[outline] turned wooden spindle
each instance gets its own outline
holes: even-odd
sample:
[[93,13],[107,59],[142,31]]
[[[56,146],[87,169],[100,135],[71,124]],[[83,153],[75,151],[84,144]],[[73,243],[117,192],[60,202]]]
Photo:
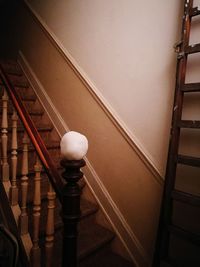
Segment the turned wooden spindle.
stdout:
[[18,193],[17,180],[16,175],[17,177],[17,150],[18,146],[17,141],[17,121],[18,119],[17,114],[15,110],[13,110],[12,121],[12,136],[11,151],[12,149],[11,156],[11,167],[12,175],[11,179],[10,196],[10,201],[11,205],[15,205],[18,204]]
[[81,213],[80,208],[80,198],[81,190],[77,182],[83,177],[83,173],[79,170],[85,165],[85,161],[82,159],[87,152],[88,148],[88,142],[85,136],[75,132],[67,132],[63,137],[61,141],[61,153],[63,158],[61,161],[61,165],[66,169],[62,175],[66,182],[67,182],[63,189],[62,196],[62,216],[64,225],[63,242],[63,247],[62,266],[69,267],[76,267],[78,263],[77,262],[77,237],[78,235],[77,228]]
[[28,221],[27,206],[27,202],[28,184],[28,176],[27,178],[28,172],[28,148],[29,140],[26,132],[25,131],[24,136],[22,141],[23,145],[22,166],[22,168],[21,175],[22,173],[21,182],[21,213],[19,217],[19,227],[21,235],[24,234],[28,233]]
[[9,179],[9,168],[7,152],[8,148],[8,96],[6,91],[4,88],[4,92],[2,98],[2,122],[1,129],[2,137],[1,135],[2,147],[2,177],[3,181],[8,181]]
[[56,193],[55,193],[51,184],[49,186],[49,190],[47,194],[48,204],[47,222],[46,226],[46,230],[45,247],[45,255],[46,259],[45,266],[48,267],[52,266],[52,257],[53,253],[54,237],[54,225],[55,219],[54,221],[55,205]]
[[33,209],[33,235],[32,239],[33,245],[31,249],[30,256],[31,262],[31,266],[34,267],[40,267],[40,261],[41,251],[39,245],[39,231],[40,221],[41,201],[41,174],[42,166],[38,157],[37,156],[36,163],[34,166],[35,175],[34,180],[34,190]]

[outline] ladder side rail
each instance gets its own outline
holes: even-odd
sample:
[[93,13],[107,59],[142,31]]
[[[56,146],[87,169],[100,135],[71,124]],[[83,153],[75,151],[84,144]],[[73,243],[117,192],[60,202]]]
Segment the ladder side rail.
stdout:
[[181,119],[182,114],[183,98],[183,93],[181,89],[185,82],[185,76],[187,64],[187,56],[184,52],[189,43],[189,39],[191,23],[191,19],[189,15],[189,12],[193,5],[193,0],[185,0],[184,5],[184,12],[182,24],[181,40],[180,49],[177,61],[176,73],[175,92],[173,108],[171,129],[167,163],[166,172],[161,209],[157,238],[153,263],[153,266],[159,266],[161,260],[167,257],[168,253],[169,237],[169,232],[166,226],[170,224],[171,220],[172,206],[172,200],[171,195],[173,188],[174,190],[177,163],[176,159],[178,151],[180,132],[180,128],[178,127],[178,123]]

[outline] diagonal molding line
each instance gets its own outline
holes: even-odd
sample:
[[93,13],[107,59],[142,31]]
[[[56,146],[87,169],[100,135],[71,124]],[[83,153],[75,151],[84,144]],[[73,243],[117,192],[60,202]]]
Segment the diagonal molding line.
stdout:
[[164,174],[162,170],[158,168],[154,162],[154,160],[148,151],[144,147],[138,139],[128,128],[123,121],[119,116],[113,109],[106,99],[103,96],[98,89],[89,78],[87,75],[57,37],[45,22],[42,18],[31,5],[28,0],[23,0],[25,5],[36,22],[40,27],[51,42],[57,49],[73,70],[86,87],[97,103],[99,104],[106,114],[111,120],[115,126],[129,144],[137,154],[138,156],[153,175],[159,184],[163,185],[163,180]]
[[[126,221],[116,204],[115,204],[107,190],[101,181],[100,177],[97,174],[87,158],[86,156],[85,158],[87,165],[85,175],[85,180],[104,213],[111,224],[114,230],[123,244],[133,261],[137,267],[143,266],[147,266],[150,261],[149,257],[146,252],[142,245]],[[47,94],[45,90],[32,69],[25,57],[21,51],[19,51],[19,57],[18,62],[23,70],[32,87],[48,115],[61,138],[65,132],[69,131],[69,128],[62,118],[58,111]]]

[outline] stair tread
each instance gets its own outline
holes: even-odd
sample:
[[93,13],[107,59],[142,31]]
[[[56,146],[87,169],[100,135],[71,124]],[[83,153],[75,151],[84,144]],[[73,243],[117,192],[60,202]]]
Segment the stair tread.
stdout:
[[104,251],[100,253],[95,253],[92,255],[87,259],[80,262],[79,266],[82,267],[122,267],[134,267],[135,265],[118,255],[114,253],[110,250],[106,250],[104,253]]
[[172,193],[172,198],[175,200],[189,204],[195,206],[200,206],[200,196],[193,195],[191,194],[176,190],[175,189]]
[[[45,199],[47,197],[47,193],[49,185],[49,180],[46,174],[44,173],[42,173],[41,176],[41,199]],[[32,204],[34,195],[34,181],[33,177],[28,179],[28,188],[27,203],[28,205]],[[17,184],[19,189],[19,196],[21,196],[21,194],[20,189],[21,191],[20,182],[21,182],[20,179],[21,175],[20,176],[17,180]],[[29,177],[31,176],[29,175],[28,175]]]
[[8,62],[6,61],[2,61],[1,59],[0,63],[5,71],[6,73],[15,75],[20,76],[24,75],[23,74],[22,70],[21,69],[17,63],[13,61]]
[[[93,214],[97,212],[98,208],[98,205],[88,201],[83,198],[81,198],[80,206],[81,212],[81,217],[82,219]],[[47,198],[41,200],[41,215],[42,219],[40,225],[40,236],[44,236],[45,234],[46,225],[47,215],[47,208],[48,202]],[[55,230],[59,231],[58,230],[63,226],[63,223],[60,215],[61,209],[61,205],[58,199],[56,199],[55,218]],[[31,214],[32,207],[32,202],[29,202],[28,208],[30,216],[32,213]],[[32,233],[32,229],[33,225],[32,224],[32,219],[31,221],[30,219],[29,224],[30,233]],[[84,222],[81,221],[81,225],[80,223],[81,228],[84,228]]]
[[200,167],[200,158],[190,156],[182,155],[179,154],[177,160],[178,163],[191,166],[196,167]]
[[190,232],[179,227],[173,225],[169,225],[168,228],[170,232],[171,233],[190,242],[191,242],[196,245],[200,245],[200,235],[198,234],[196,234],[192,232]]
[[88,201],[83,198],[81,200],[81,217],[83,218],[94,213],[98,210],[98,205],[89,201]]
[[194,128],[199,129],[200,127],[200,121],[198,120],[181,120],[178,124],[179,127],[182,128]]
[[36,100],[36,96],[34,95],[29,95],[31,96],[27,95],[21,95],[19,94],[22,100],[22,101],[27,102],[25,101],[29,102],[27,101],[31,102],[35,102]]
[[[27,108],[27,110],[30,116],[41,116],[45,113],[44,112],[43,110],[34,108],[35,109]],[[7,114],[10,115],[14,114],[13,113],[13,106],[10,106],[8,109],[8,110]],[[0,114],[2,114],[2,105],[0,105]]]
[[88,227],[87,227],[82,231],[80,231],[80,234],[78,242],[79,259],[81,259],[87,256],[91,253],[99,249],[106,244],[113,240],[114,236],[115,236],[114,233],[107,229],[97,224],[93,224]]
[[[50,124],[43,124],[41,123],[38,127],[37,125],[37,129],[40,133],[41,130],[41,132],[46,131],[51,131],[53,128],[54,127]],[[24,131],[24,127],[23,126],[19,126],[17,129],[18,132],[23,132]],[[8,128],[8,131],[12,129]]]
[[185,83],[181,89],[183,92],[200,92],[200,83],[187,83],[186,85]]
[[[29,88],[29,83],[25,80],[18,80],[13,78],[13,80],[11,82],[14,87],[23,88]],[[0,79],[0,85],[2,85],[3,87],[4,84],[1,78]]]
[[191,54],[200,52],[200,43],[195,44],[191,45],[190,45],[186,47],[185,52],[187,54]]
[[[60,142],[58,141],[50,141],[52,142],[48,142],[47,141],[46,146],[48,150],[53,149],[59,149],[60,147]],[[31,151],[35,151],[35,149],[33,145],[31,144],[28,145],[28,149],[29,153]],[[23,146],[22,145],[18,146],[17,152],[18,151],[20,154],[23,150]],[[11,151],[11,149],[7,150],[10,151]]]
[[29,88],[29,85],[30,87],[28,80],[24,77],[26,76],[17,76],[9,74],[9,78],[13,86],[16,87]]
[[[31,95],[29,92],[29,94],[21,92],[20,89],[22,88],[17,88],[15,89],[19,89],[18,92],[19,95],[22,100],[22,101],[27,102],[25,101],[30,102],[35,102],[37,100],[36,95],[32,93]],[[2,97],[3,94],[3,90],[0,90],[0,96]],[[0,88],[4,88],[4,86],[3,86]]]
[[[84,227],[80,229],[78,239],[78,260],[82,260],[91,254],[97,251],[103,247],[103,246],[108,244],[112,241],[114,237],[114,233],[96,223],[88,224],[86,220],[84,221],[87,223],[87,227]],[[63,234],[61,230],[56,232],[55,237],[54,252],[58,257],[61,261],[62,242]]]
[[[33,165],[29,167],[29,171],[28,176],[30,179],[34,179],[31,177],[33,177],[35,173],[34,169],[34,165]],[[63,171],[65,170],[63,168],[59,163],[58,161],[57,169],[61,177]],[[17,175],[18,180],[21,176],[21,169],[17,174]],[[41,174],[45,174],[45,169],[43,168],[42,167]],[[84,183],[81,181],[85,179],[84,178],[81,178],[78,183],[80,184]]]
[[[27,202],[30,206],[33,202],[34,192],[34,179],[35,173],[33,169],[32,172],[29,171],[28,178],[29,176],[28,185],[28,189]],[[47,201],[47,195],[49,184],[49,179],[44,170],[42,173],[41,171],[41,199],[45,201]],[[85,202],[82,202],[82,209],[84,212],[82,215],[82,217],[84,217],[88,215],[90,213],[91,209],[91,205],[88,207],[87,207]],[[85,182],[83,177],[82,179],[80,179],[78,183],[81,189],[83,189],[85,185]],[[20,179],[22,175],[20,174],[21,175],[17,175],[17,185],[20,192]],[[98,206],[94,204],[93,208],[94,207],[95,208]],[[47,205],[46,203],[45,205]],[[19,194],[20,196],[20,193]]]

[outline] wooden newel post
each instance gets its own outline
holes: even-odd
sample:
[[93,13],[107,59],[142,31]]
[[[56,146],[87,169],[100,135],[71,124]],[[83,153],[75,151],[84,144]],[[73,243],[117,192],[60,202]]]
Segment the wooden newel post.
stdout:
[[78,161],[62,160],[61,165],[66,168],[65,172],[62,175],[64,179],[65,179],[67,183],[64,187],[63,192],[63,199],[62,203],[63,207],[62,212],[64,226],[63,247],[63,266],[70,267],[77,267],[77,225],[79,221],[81,212],[80,211],[80,197],[81,191],[77,182],[82,178],[83,174],[79,169],[85,165],[85,161],[83,160]]
[[85,162],[82,158],[84,157],[87,152],[88,146],[88,142],[85,136],[75,132],[69,132],[64,135],[61,141],[61,153],[63,157],[60,164],[66,169],[62,175],[66,182],[66,183],[63,189],[62,202],[62,216],[64,225],[63,242],[63,246],[62,267],[78,267],[77,254],[77,239],[78,233],[77,228],[81,213],[80,208],[80,200],[81,190],[77,182],[84,176],[80,169],[85,166]]

